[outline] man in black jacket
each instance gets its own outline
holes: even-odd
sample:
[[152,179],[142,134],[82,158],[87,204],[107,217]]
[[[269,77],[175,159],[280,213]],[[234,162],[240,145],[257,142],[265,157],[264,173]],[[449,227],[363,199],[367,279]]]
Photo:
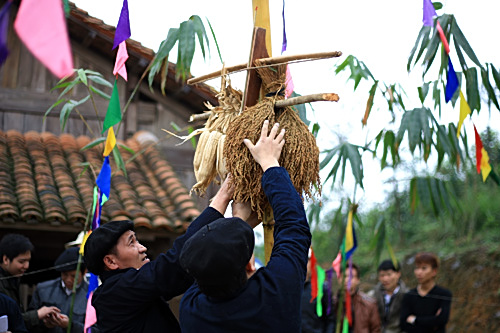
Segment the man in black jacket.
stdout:
[[169,307],[167,301],[185,292],[192,283],[192,278],[179,266],[179,255],[186,240],[203,226],[217,219],[222,217],[232,197],[232,192],[227,178],[211,203],[198,218],[193,221],[185,234],[177,239],[170,250],[159,255],[157,259],[150,261],[146,254],[146,249],[136,238],[132,221],[114,221],[106,223],[92,232],[84,246],[84,255],[88,270],[100,277],[102,283],[95,291],[92,300],[92,304],[96,310],[97,318],[97,326],[100,333],[105,332],[180,332],[179,324]]

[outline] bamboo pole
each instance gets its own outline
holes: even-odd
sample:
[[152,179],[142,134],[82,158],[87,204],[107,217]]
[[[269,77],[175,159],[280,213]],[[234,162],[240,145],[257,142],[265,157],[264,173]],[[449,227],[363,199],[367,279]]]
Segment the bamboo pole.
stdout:
[[[275,107],[280,108],[296,105],[319,101],[333,101],[338,102],[339,98],[338,94],[334,93],[319,93],[315,94],[300,96],[283,100],[275,101]],[[201,114],[194,114],[189,117],[189,122],[192,122],[201,120],[205,120],[209,118],[211,114],[211,111],[207,111]]]
[[[342,51],[334,51],[330,52],[312,53],[297,55],[292,55],[262,58],[258,60],[265,65],[263,66],[271,66],[281,64],[285,64],[293,62],[304,61],[308,61],[338,57],[342,55]],[[222,76],[222,71],[220,70],[215,72],[207,74],[194,78],[188,79],[187,84],[191,85],[202,82]],[[246,64],[242,64],[231,66],[225,68],[227,74],[238,72],[244,70],[254,69],[260,67],[250,67]]]

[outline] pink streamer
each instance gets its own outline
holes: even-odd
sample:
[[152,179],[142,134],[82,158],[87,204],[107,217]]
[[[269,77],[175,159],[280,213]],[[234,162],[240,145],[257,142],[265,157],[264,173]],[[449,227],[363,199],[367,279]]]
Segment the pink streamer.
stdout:
[[437,23],[436,27],[438,31],[439,35],[444,47],[447,54],[451,53],[450,52],[450,50],[449,45],[443,30],[438,20]]
[[342,257],[341,253],[339,252],[337,256],[333,262],[332,265],[332,267],[336,273],[338,279],[339,278],[340,278],[341,271],[341,267]]
[[285,92],[285,97],[287,98],[291,96],[294,90],[294,85],[292,77],[290,71],[288,64],[287,66],[286,75],[286,79],[285,83],[286,87]]
[[86,313],[84,327],[84,332],[88,332],[88,331],[92,325],[94,325],[97,321],[96,313],[95,308],[91,305],[92,300],[93,292],[91,292],[87,302]]
[[63,7],[61,0],[22,0],[14,25],[14,27],[20,39],[35,57],[57,77],[61,78],[73,74],[73,62],[68,34],[65,19]]
[[124,81],[128,81],[127,76],[127,71],[125,65],[125,63],[129,57],[127,51],[126,44],[125,40],[119,44],[115,65],[114,68],[113,73],[115,76],[118,74],[123,77]]

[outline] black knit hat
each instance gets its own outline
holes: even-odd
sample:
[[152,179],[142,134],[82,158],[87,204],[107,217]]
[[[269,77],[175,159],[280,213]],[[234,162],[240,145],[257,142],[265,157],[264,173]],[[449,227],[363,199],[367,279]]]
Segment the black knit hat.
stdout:
[[[75,247],[67,249],[59,255],[54,264],[55,264],[56,268],[55,268],[58,272],[62,272],[73,271],[77,269],[77,265],[79,254],[79,248]],[[85,264],[82,262],[80,269],[81,272],[83,272],[85,268]]]
[[84,257],[87,268],[92,274],[100,275],[104,269],[104,258],[117,243],[118,239],[128,230],[134,230],[134,225],[132,221],[128,220],[122,221],[112,221],[102,225],[91,233],[86,242],[84,248]]
[[239,218],[221,218],[205,226],[196,232],[193,236],[188,239],[184,245],[180,255],[180,263],[184,270],[196,279],[198,284],[208,286],[223,285],[232,280],[242,272],[252,256],[254,248],[254,235],[253,230],[246,222]]

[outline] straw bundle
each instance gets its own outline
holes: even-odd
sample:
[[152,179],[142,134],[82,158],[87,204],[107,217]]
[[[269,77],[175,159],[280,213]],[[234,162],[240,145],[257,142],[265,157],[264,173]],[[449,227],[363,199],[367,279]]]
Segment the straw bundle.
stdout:
[[255,144],[260,136],[263,121],[268,118],[270,129],[276,121],[286,130],[285,142],[279,162],[289,173],[292,181],[299,194],[303,194],[310,199],[316,190],[319,196],[321,190],[319,172],[319,150],[316,144],[315,138],[291,107],[287,107],[275,110],[275,100],[284,99],[282,91],[284,91],[286,74],[286,65],[269,68],[259,68],[258,70],[267,96],[254,106],[246,109],[229,126],[226,133],[226,139],[223,153],[227,169],[231,173],[235,190],[234,197],[237,201],[250,201],[253,210],[257,212],[259,219],[263,219],[264,214],[270,207],[261,186],[262,169],[254,160],[249,151],[243,143],[243,138],[248,138]]

